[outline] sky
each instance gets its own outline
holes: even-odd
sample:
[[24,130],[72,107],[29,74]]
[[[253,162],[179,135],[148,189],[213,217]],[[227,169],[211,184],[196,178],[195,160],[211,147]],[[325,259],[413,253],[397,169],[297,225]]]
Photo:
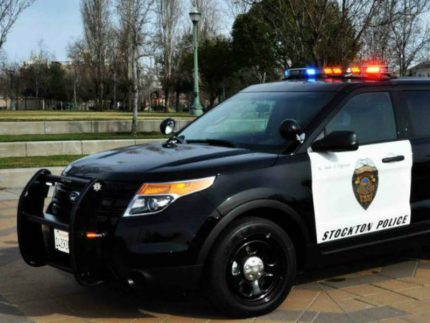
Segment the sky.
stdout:
[[[51,53],[57,61],[67,61],[67,45],[82,37],[83,30],[80,9],[81,0],[36,0],[34,4],[25,10],[19,17],[8,36],[3,49],[9,62],[21,62],[29,59],[32,51],[38,51],[39,44],[42,40],[44,49]],[[220,32],[225,34],[229,33],[233,20],[225,17],[221,25],[226,28]]]
[[82,22],[80,12],[80,0],[37,0],[34,4],[23,12],[19,17],[8,37],[3,49],[7,56],[9,61],[23,61],[28,59],[32,51],[37,50],[39,42],[43,40],[44,45],[49,52],[53,54],[56,60],[62,61],[67,60],[67,44],[81,37],[82,31]]

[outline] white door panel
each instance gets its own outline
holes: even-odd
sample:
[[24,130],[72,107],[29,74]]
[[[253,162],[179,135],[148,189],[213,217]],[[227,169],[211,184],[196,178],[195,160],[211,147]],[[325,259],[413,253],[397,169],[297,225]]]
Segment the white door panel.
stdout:
[[[317,240],[319,244],[377,231],[390,229],[410,224],[411,209],[410,202],[412,155],[411,145],[409,141],[397,141],[385,143],[365,145],[360,147],[357,151],[318,153],[309,151],[311,162],[313,199]],[[384,163],[382,159],[395,157],[396,156],[403,156],[405,160]]]

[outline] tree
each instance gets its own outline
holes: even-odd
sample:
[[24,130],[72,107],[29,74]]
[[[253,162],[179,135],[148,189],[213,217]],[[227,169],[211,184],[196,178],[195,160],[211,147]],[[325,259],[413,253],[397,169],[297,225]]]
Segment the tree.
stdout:
[[[264,83],[277,64],[275,63],[277,59],[276,44],[270,40],[273,35],[272,30],[268,24],[263,21],[256,11],[250,12],[252,13],[239,15],[234,22],[232,33],[233,39],[233,53],[236,67],[247,71],[253,76],[248,83]],[[271,79],[271,74],[268,78]]]
[[161,71],[160,76],[165,98],[165,108],[167,112],[168,102],[169,104],[169,96],[172,85],[174,62],[173,62],[178,33],[177,34],[179,20],[182,12],[181,0],[158,0],[156,5],[157,23],[157,46],[160,52],[159,57],[160,55]]
[[218,34],[221,28],[220,21],[222,21],[222,17],[220,16],[219,7],[219,2],[216,0],[191,0],[191,4],[197,7],[202,16],[201,15],[201,20],[199,24],[200,29],[199,34],[199,38],[203,41],[206,39],[214,37]]
[[108,45],[111,38],[112,27],[111,25],[110,0],[82,0],[81,10],[84,26],[84,37],[85,47],[88,52],[87,58],[94,71],[93,75],[95,87],[95,92],[97,100],[97,109],[104,109],[104,86],[106,74],[106,69]]
[[391,28],[393,44],[394,63],[398,67],[399,73],[402,76],[406,75],[408,70],[419,54],[430,41],[430,30],[424,27],[422,23],[423,14],[429,11],[430,5],[430,1],[426,0],[402,0],[398,2],[400,17],[392,23]]
[[20,76],[23,88],[23,95],[27,97],[33,97],[41,99],[41,108],[45,110],[45,101],[49,88],[48,80],[49,78],[49,70],[50,64],[53,59],[53,55],[46,49],[43,40],[40,40],[38,44],[38,49],[31,52],[29,60],[23,64],[20,70]]
[[333,0],[263,0],[254,3],[248,12],[237,17],[233,26],[233,50],[237,65],[241,67],[239,75],[243,80],[244,85],[257,82],[265,82],[269,80],[278,80],[285,68],[306,66],[312,64],[319,66],[327,64],[345,64],[353,58],[359,49],[359,43],[355,41],[355,33],[343,31],[350,28],[343,27],[342,12],[337,1]]
[[140,64],[141,58],[146,55],[144,45],[147,45],[148,37],[148,27],[151,10],[154,4],[154,0],[117,0],[117,10],[120,22],[120,32],[122,44],[124,49],[128,68],[129,90],[131,94],[133,114],[132,121],[132,127],[131,131],[133,135],[137,135],[137,123],[139,102]]
[[193,55],[192,48],[190,45],[192,42],[192,34],[187,33],[182,35],[177,44],[175,52],[174,57],[175,66],[173,70],[173,75],[172,82],[175,93],[175,107],[176,111],[182,111],[182,107],[180,104],[180,97],[182,93],[191,93],[193,90],[193,80],[192,76],[193,66]]
[[11,29],[21,13],[32,4],[36,0],[0,0],[0,50],[5,43],[8,34]]
[[399,14],[397,10],[397,4],[398,0],[387,0],[374,16],[370,25],[361,36],[361,48],[359,56],[362,59],[370,58],[384,62],[389,62],[392,58],[392,25],[395,20],[398,19]]
[[199,49],[201,60],[200,69],[203,85],[208,95],[209,104],[209,108],[213,107],[216,100],[220,96],[220,92],[224,92],[227,85],[228,78],[233,74],[234,70],[232,55],[232,45],[230,40],[220,37],[216,37],[218,38],[205,40]]
[[243,14],[247,13],[250,9],[252,5],[253,1],[239,0],[224,0],[228,9],[230,10],[232,17],[236,17]]
[[34,96],[39,99],[40,94],[46,93],[47,76],[46,71],[49,65],[49,62],[53,60],[53,55],[47,50],[43,40],[39,40],[38,47],[37,51],[32,51],[30,56],[30,60],[31,64],[29,67],[31,71],[34,84],[33,91],[34,89]]
[[51,62],[49,69],[48,87],[47,98],[58,101],[68,101],[69,98],[66,87],[66,72],[61,63],[57,62]]

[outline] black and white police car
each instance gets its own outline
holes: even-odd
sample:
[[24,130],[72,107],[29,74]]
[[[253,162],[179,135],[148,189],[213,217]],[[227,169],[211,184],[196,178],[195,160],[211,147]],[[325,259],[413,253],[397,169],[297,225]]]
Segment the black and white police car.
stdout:
[[[220,310],[235,316],[253,316],[269,312],[283,302],[295,281],[296,274],[325,263],[336,263],[358,255],[385,253],[390,248],[428,241],[430,230],[430,79],[391,78],[384,65],[365,64],[344,69],[339,66],[287,70],[285,81],[250,86],[176,133],[167,142],[121,148],[88,156],[69,165],[59,177],[46,170],[37,172],[23,191],[18,208],[18,234],[20,250],[25,261],[32,266],[50,265],[73,273],[79,283],[92,286],[114,278],[129,284],[160,284],[190,287],[202,286]],[[176,123],[170,118],[161,124],[163,133],[171,132]],[[50,186],[55,187],[52,201],[45,207],[44,202]]]

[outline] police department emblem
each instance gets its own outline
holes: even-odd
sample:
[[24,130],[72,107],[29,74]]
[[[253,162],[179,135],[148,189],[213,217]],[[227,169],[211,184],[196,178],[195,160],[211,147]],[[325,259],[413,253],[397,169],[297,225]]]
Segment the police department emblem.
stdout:
[[97,192],[99,192],[102,188],[102,187],[101,183],[97,182],[93,185],[93,190]]
[[373,201],[375,197],[377,192],[379,179],[378,175],[378,171],[375,165],[372,160],[368,159],[364,159],[357,162],[356,168],[353,175],[352,184],[354,193],[357,200],[362,207],[367,210]]

